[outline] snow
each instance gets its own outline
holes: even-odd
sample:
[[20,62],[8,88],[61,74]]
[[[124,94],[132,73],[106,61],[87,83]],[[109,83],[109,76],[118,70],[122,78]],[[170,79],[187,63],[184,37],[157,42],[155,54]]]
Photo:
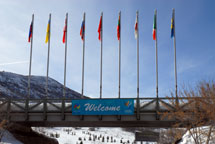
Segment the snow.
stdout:
[[[58,140],[59,144],[78,144],[82,141],[85,144],[103,144],[110,143],[119,144],[120,144],[121,139],[125,144],[128,144],[128,140],[129,142],[129,144],[131,144],[133,143],[135,138],[134,133],[124,131],[120,128],[95,128],[95,130],[93,130],[90,128],[69,128],[64,127],[60,128],[33,128],[34,130],[39,132],[43,134],[45,130],[45,135],[49,136],[52,134],[59,134],[60,136],[59,138],[55,138]],[[95,141],[91,140],[89,140],[90,136],[92,140],[94,136],[98,138],[95,138]],[[102,142],[102,138],[97,139],[101,136],[102,137],[104,137],[104,142]],[[109,140],[107,142],[107,140],[109,136]],[[111,136],[112,138],[112,143],[111,140]],[[114,139],[116,142],[114,143]],[[80,139],[81,137],[81,141]]]
[[[13,73],[8,72],[0,71],[0,91],[2,95],[2,97],[6,98],[10,97],[13,98],[17,98],[21,99],[26,98],[26,97],[28,94],[28,76],[25,76]],[[36,99],[40,99],[46,97],[46,89],[45,91],[46,85],[46,77],[42,76],[31,76],[31,82],[30,80],[31,85],[30,94],[30,98]],[[51,78],[48,78],[48,98],[62,98],[63,94],[63,85],[55,80]],[[68,88],[66,88],[66,98],[81,98],[81,94],[72,90]]]
[[0,144],[24,144],[14,138],[12,134],[6,130],[2,129],[0,131],[1,135],[2,133],[2,138]]
[[[202,142],[202,143],[206,143],[207,138],[206,134],[207,134],[209,130],[209,126],[205,126],[203,127],[199,127],[191,129],[190,131],[195,135],[196,128],[197,129],[199,129],[202,133],[200,136],[200,138]],[[188,131],[183,135],[182,142],[180,142],[180,144],[195,143],[194,140],[189,131]],[[214,137],[214,133],[212,133],[209,144],[213,144],[215,143],[214,140],[215,140]]]

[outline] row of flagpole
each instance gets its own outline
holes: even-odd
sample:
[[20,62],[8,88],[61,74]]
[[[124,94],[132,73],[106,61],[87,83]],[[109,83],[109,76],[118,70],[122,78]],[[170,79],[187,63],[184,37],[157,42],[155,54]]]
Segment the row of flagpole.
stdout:
[[[177,84],[177,75],[176,54],[176,48],[175,27],[175,11],[173,8],[171,23],[171,38],[173,38],[174,54],[174,61],[175,83],[175,90],[176,104],[178,103]],[[153,33],[153,40],[155,40],[155,48],[156,54],[155,52],[156,64],[156,97],[158,100],[158,59],[157,38],[157,11],[156,9],[154,14]],[[80,33],[81,38],[83,42],[83,49],[82,70],[82,87],[81,92],[82,98],[84,95],[84,73],[85,51],[85,34],[86,26],[85,22],[86,22],[85,16],[86,14],[84,12]],[[99,39],[101,43],[101,48],[100,67],[100,98],[102,98],[102,76],[103,44],[103,13],[101,13],[101,14],[98,31],[99,35]],[[135,37],[137,41],[137,97],[139,100],[139,21],[138,19],[139,13],[137,10],[136,14],[135,27]],[[121,78],[121,12],[119,12],[119,15],[117,29],[117,36],[119,43],[119,71],[118,94],[118,98],[121,98],[120,94],[121,88],[120,90]],[[63,36],[63,40],[62,40],[65,45],[65,52],[64,71],[64,80],[63,95],[64,99],[66,95],[66,71],[67,49],[67,37],[68,13],[66,13],[65,25],[64,27]],[[28,42],[32,43],[31,44],[30,48],[30,61],[29,68],[28,87],[28,98],[30,98],[30,85],[31,73],[32,57],[33,37],[34,17],[34,13],[32,16],[32,21],[30,26]],[[46,86],[46,99],[48,96],[48,82],[49,66],[49,62],[51,31],[51,15],[50,13],[47,28],[46,38],[45,42],[48,43],[48,50],[47,65]]]

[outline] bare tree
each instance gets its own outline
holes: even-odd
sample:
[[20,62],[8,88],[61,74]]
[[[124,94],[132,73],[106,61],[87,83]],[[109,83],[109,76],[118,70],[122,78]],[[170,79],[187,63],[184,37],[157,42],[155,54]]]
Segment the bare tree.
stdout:
[[[194,88],[192,88],[188,90],[184,88],[183,90],[179,92],[179,103],[177,103],[173,97],[174,97],[173,93],[172,92],[170,99],[170,103],[175,106],[174,107],[173,109],[168,107],[168,112],[164,113],[163,117],[162,118],[174,119],[176,122],[174,126],[175,128],[180,127],[185,127],[187,131],[189,131],[190,134],[196,144],[199,144],[204,143],[209,144],[210,141],[212,141],[211,137],[215,132],[214,128],[215,124],[215,83],[213,82],[201,82]],[[203,129],[202,126],[207,126],[208,128],[207,129]]]

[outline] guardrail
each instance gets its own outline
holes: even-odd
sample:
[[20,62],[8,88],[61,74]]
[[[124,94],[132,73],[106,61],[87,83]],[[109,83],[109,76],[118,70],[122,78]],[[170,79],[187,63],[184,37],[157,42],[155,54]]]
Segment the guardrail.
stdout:
[[[0,106],[1,116],[7,119],[8,120],[10,120],[10,116],[15,113],[25,113],[25,120],[28,121],[29,119],[29,113],[43,113],[43,121],[47,120],[47,113],[61,113],[61,120],[65,120],[65,113],[71,113],[72,115],[72,100],[74,99],[0,99]],[[159,120],[160,118],[158,113],[176,109],[176,105],[174,104],[175,98],[155,98],[151,97],[149,98],[138,98],[140,99],[134,98],[120,98],[123,99],[134,99],[134,104],[135,108],[134,113],[136,115],[136,119],[139,120],[142,113],[155,113],[156,115],[156,120]],[[185,103],[181,104],[179,102],[180,107],[184,108],[189,104]],[[183,99],[185,102],[187,98],[180,98],[178,99]],[[111,99],[109,98],[102,98],[105,99]],[[96,99],[98,98],[94,98],[92,99]],[[119,118],[120,120],[120,115]]]

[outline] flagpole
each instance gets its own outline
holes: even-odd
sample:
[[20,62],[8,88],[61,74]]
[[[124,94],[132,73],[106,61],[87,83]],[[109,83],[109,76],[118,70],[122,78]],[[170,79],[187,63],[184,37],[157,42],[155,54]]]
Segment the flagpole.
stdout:
[[48,35],[49,33],[48,38],[48,50],[47,63],[47,71],[46,84],[46,99],[48,96],[48,80],[49,68],[49,64],[50,50],[50,42],[51,28],[51,12],[49,15],[49,30]]
[[68,17],[68,13],[66,13],[66,26],[65,31],[66,29],[65,34],[65,54],[64,67],[64,86],[63,93],[63,97],[65,100],[66,92],[66,70],[67,56],[67,31]]
[[65,27],[64,31],[65,29],[65,53],[64,68],[64,82],[63,91],[62,106],[62,110],[61,108],[62,114],[62,120],[65,120],[65,114],[64,113],[65,109],[64,111],[65,107],[65,103],[66,91],[66,70],[67,56],[67,32],[68,18],[68,13],[66,13],[66,18]]
[[119,30],[120,28],[119,32],[120,31],[119,46],[119,83],[118,94],[118,98],[122,97],[121,96],[121,92],[120,94],[121,90],[120,92],[121,88],[120,86],[121,82],[121,11],[119,12],[119,16],[120,20],[119,18],[120,23]]
[[156,96],[158,99],[158,55],[157,42],[157,10],[155,10],[156,20],[156,38],[155,42],[156,50]]
[[100,100],[102,97],[102,67],[103,53],[103,11],[101,14],[101,55],[100,68]]
[[137,11],[136,13],[137,17],[136,15],[137,19],[137,26],[138,24],[137,29],[137,102],[138,110],[137,108],[138,112],[138,117],[137,117],[139,120],[139,17],[138,16],[139,12]]
[[174,30],[174,40],[173,38],[174,42],[174,60],[175,74],[175,91],[176,101],[176,105],[178,105],[178,100],[177,85],[177,70],[176,55],[176,41],[175,26],[175,10],[173,7],[173,13],[174,27],[173,26]]
[[[158,90],[158,56],[157,41],[157,32],[158,34],[157,27],[157,10],[155,10],[156,22],[156,38],[155,42],[156,52],[156,99],[157,97],[156,105],[156,109],[158,112],[159,108],[159,101],[158,97],[159,99]],[[157,114],[156,119],[159,119],[158,115]]]
[[25,120],[28,120],[29,119],[28,114],[29,105],[30,91],[30,86],[31,72],[32,60],[32,56],[33,42],[33,33],[34,29],[33,31],[34,23],[34,14],[32,14],[32,28],[30,28],[31,30],[31,34],[32,32],[31,36],[32,35],[30,39],[31,43],[30,50],[30,58],[29,69],[28,84],[28,95],[26,100],[25,109]]
[[84,30],[83,34],[84,32],[83,41],[83,54],[82,67],[82,91],[81,94],[83,99],[84,93],[84,67],[85,53],[85,32],[86,28],[85,21],[85,11],[84,13],[83,19],[84,23],[84,29],[82,30]]
[[28,100],[30,97],[30,85],[31,73],[32,59],[32,55],[33,41],[33,34],[34,20],[34,14],[32,14],[32,31],[31,44],[30,53],[30,57],[29,70],[28,83]]

